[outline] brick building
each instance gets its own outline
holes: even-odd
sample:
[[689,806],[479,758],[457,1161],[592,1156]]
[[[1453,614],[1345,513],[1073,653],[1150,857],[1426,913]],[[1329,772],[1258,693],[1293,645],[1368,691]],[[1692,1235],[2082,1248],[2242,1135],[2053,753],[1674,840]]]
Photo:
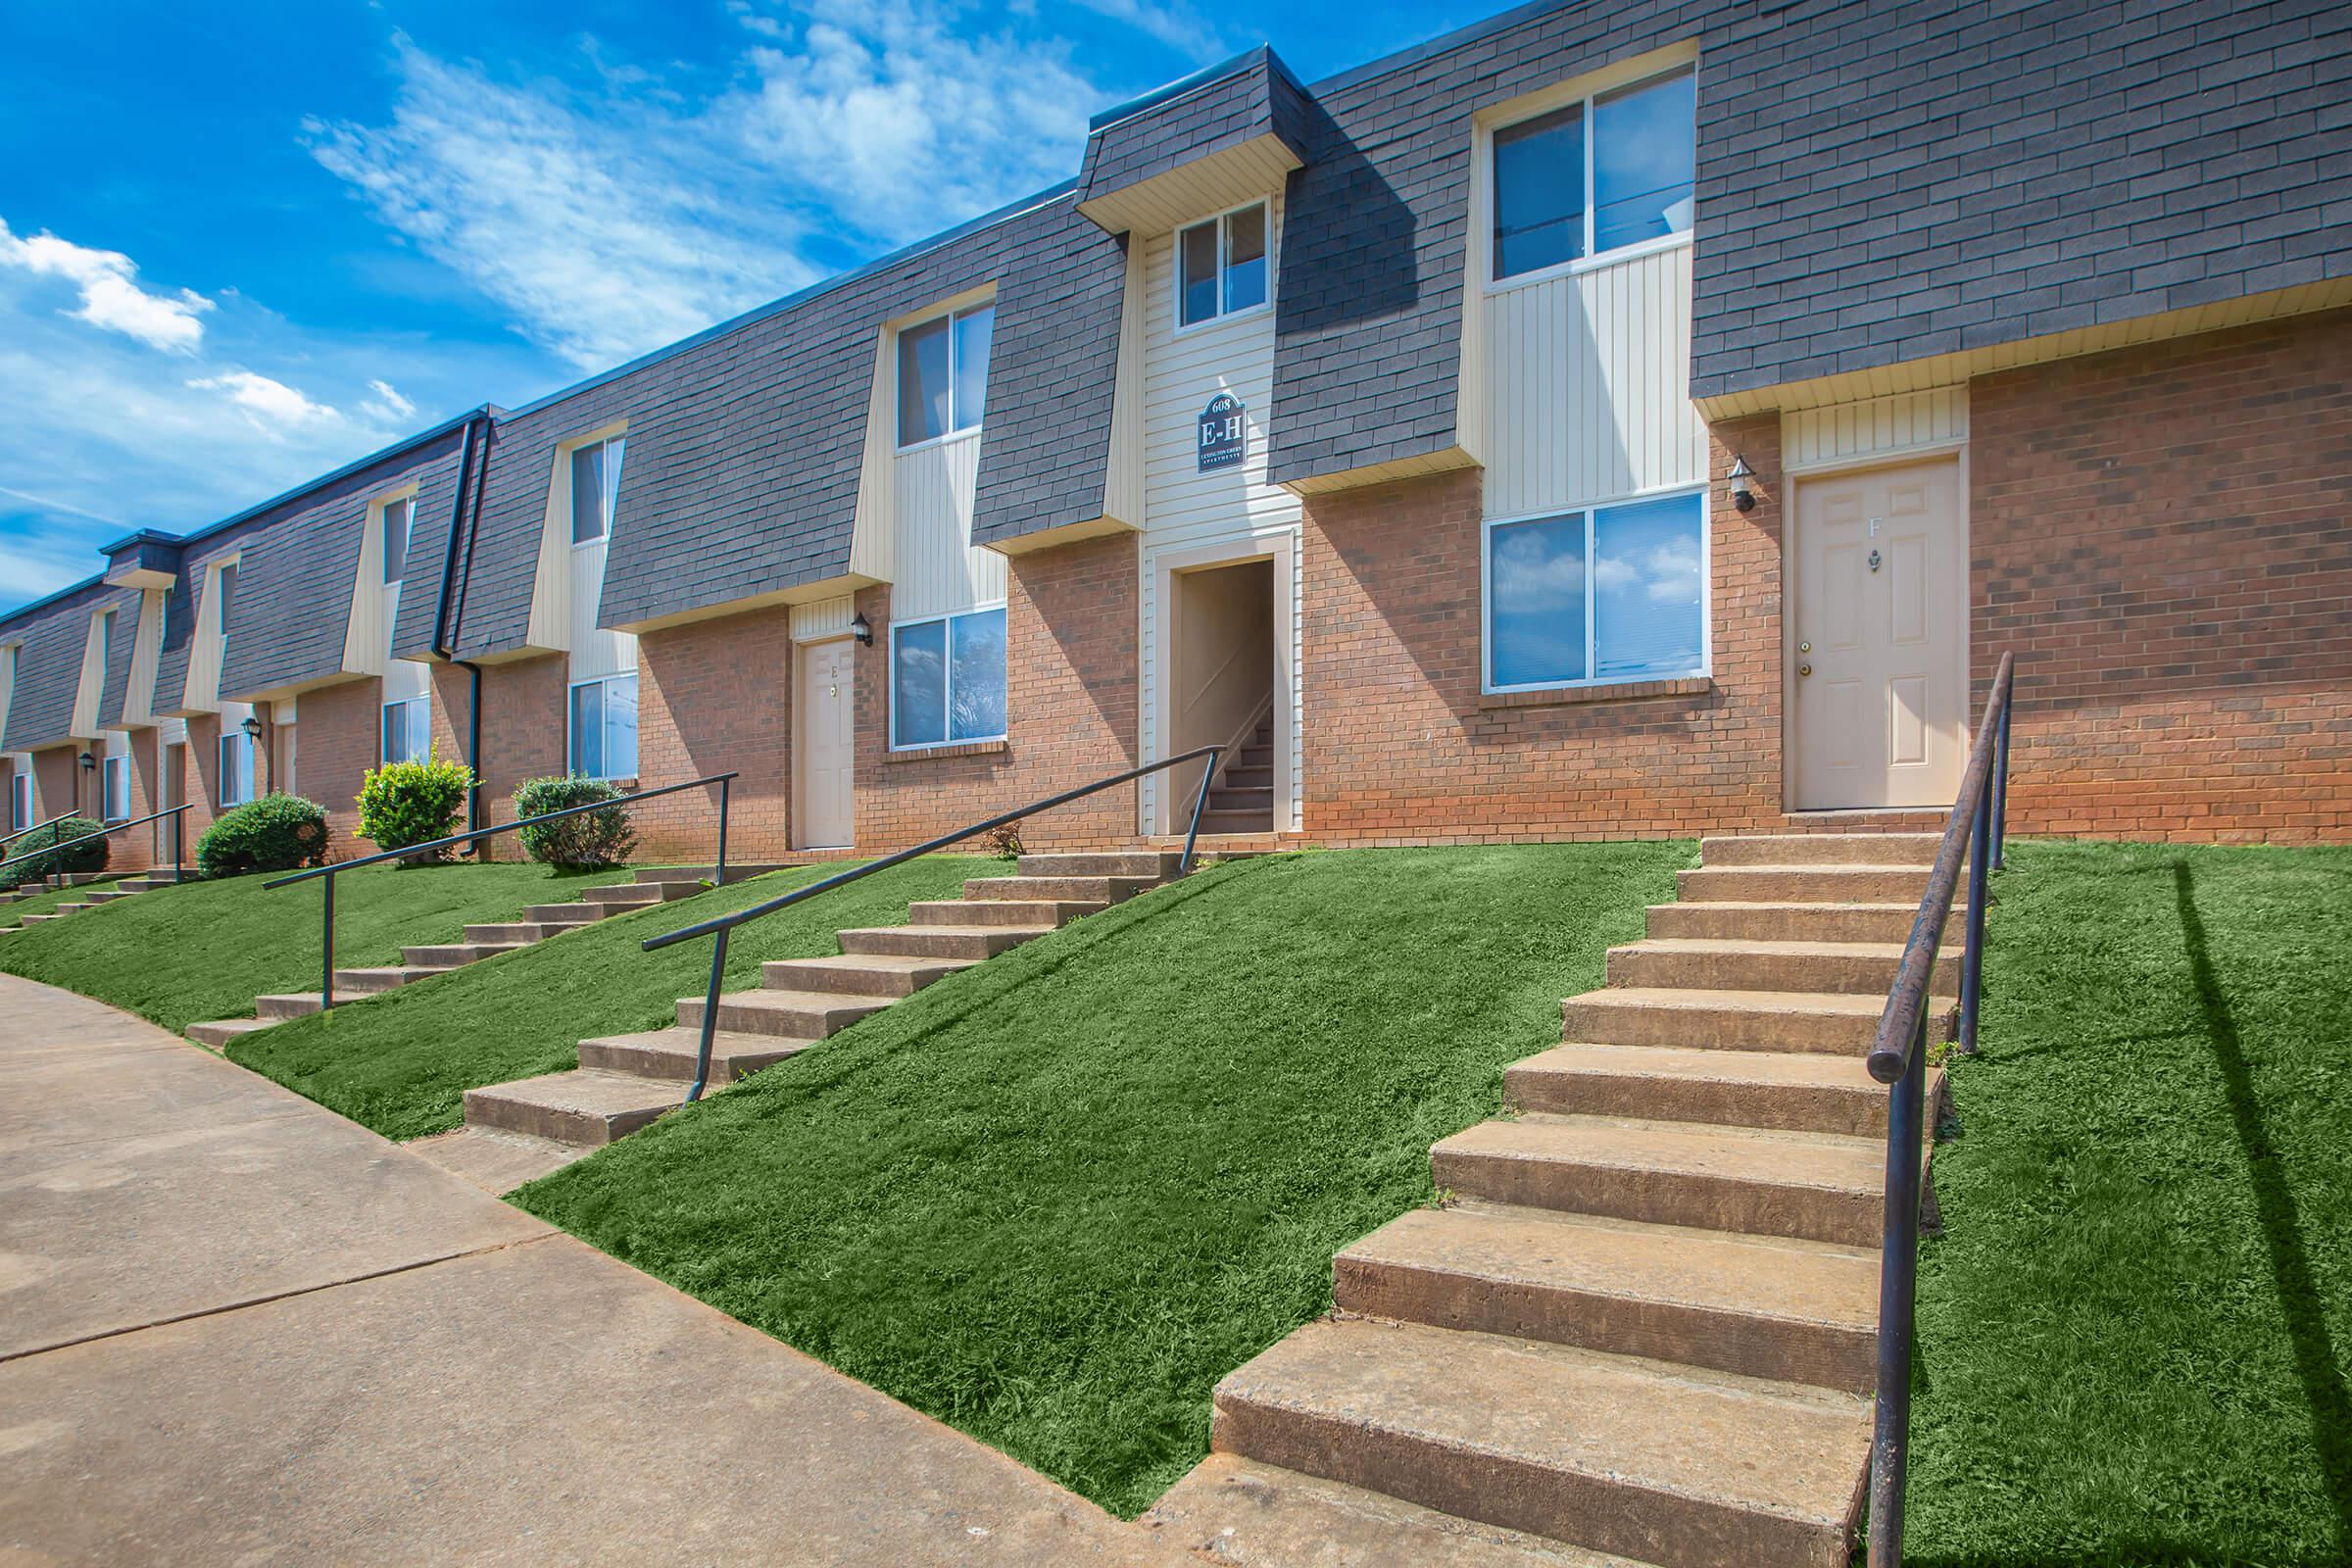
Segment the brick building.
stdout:
[[[2281,3],[1785,6],[1637,0],[1614,8],[1538,3],[1312,85],[1261,48],[1097,117],[1074,179],[520,409],[483,408],[202,531],[132,534],[90,581],[0,619],[0,744],[14,820],[191,802],[190,828],[260,787],[294,788],[330,808],[347,850],[360,775],[378,759],[434,752],[475,763],[487,821],[524,777],[571,770],[654,786],[734,769],[736,853],[888,848],[1146,760],[1266,732],[1269,756],[1219,792],[1219,825],[1284,842],[1359,843],[1607,836],[1917,821],[1952,799],[1974,710],[2003,650],[2020,656],[2012,826],[2028,832],[2303,842],[2352,837],[2352,33],[2338,6]],[[1123,843],[1180,828],[1196,774],[1132,785],[1030,823],[1035,845]],[[647,816],[649,852],[701,853],[707,802]]]

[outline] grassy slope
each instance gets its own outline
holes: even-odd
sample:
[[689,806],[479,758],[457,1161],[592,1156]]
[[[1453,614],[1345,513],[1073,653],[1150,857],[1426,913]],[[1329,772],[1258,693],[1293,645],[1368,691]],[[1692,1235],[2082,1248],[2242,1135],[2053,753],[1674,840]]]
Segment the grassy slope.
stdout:
[[1954,1074],[1962,1136],[1938,1152],[1936,1171],[1949,1234],[1925,1251],[1908,1560],[1925,1564],[2311,1564],[2352,1561],[2352,852],[2028,844],[2013,853],[1989,950],[1984,1056]]
[[[648,954],[639,950],[641,939],[768,898],[843,868],[830,864],[780,872],[684,902],[620,916],[327,1015],[316,1015],[241,1038],[228,1052],[235,1060],[388,1136],[406,1139],[458,1125],[464,1089],[572,1067],[581,1038],[667,1026],[678,998],[702,994],[708,980],[710,944],[702,940]],[[896,867],[748,926],[731,945],[727,989],[758,987],[761,959],[833,954],[838,928],[905,923],[910,900],[955,898],[965,878],[1008,873],[1009,863],[975,858],[936,857]]]
[[1333,1251],[1432,1195],[1427,1147],[1497,1106],[1500,1066],[1559,1041],[1561,998],[1598,983],[1605,946],[1640,935],[1642,906],[1670,898],[1688,843],[1315,854],[1214,868],[935,986],[806,1055],[523,1191],[521,1203],[746,1321],[977,1436],[1122,1513],[1135,1514],[1204,1453],[1211,1388],[1220,1376],[1328,1305]]
[[107,880],[70,888],[47,890],[33,897],[0,906],[0,928],[16,927],[22,924],[22,916],[27,913],[39,914],[52,912],[59,903],[86,901],[88,894],[94,891],[104,891],[113,885],[114,877]]
[[[158,890],[0,939],[0,969],[101,999],[177,1031],[192,1021],[252,1016],[256,995],[317,989],[320,979],[322,880],[269,892],[257,875]],[[513,919],[526,905],[574,901],[590,887],[620,880],[626,872],[556,875],[543,865],[517,864],[367,868],[337,876],[337,966],[348,967],[398,962],[401,946],[457,942],[466,923]]]

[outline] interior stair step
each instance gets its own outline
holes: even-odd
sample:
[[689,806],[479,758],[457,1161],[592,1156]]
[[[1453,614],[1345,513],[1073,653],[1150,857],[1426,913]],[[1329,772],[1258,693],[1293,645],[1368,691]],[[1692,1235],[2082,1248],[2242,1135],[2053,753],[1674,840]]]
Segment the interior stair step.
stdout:
[[256,1017],[191,1023],[182,1032],[187,1038],[217,1050],[224,1048],[229,1042],[242,1035],[268,1027],[279,1020]]
[[1219,780],[1220,785],[1242,788],[1271,787],[1273,781],[1271,762],[1261,762],[1254,765],[1244,765],[1238,761],[1223,772]]
[[[845,955],[884,955],[973,962],[988,958],[1055,929],[1053,925],[981,924],[963,925],[929,924],[895,927],[844,929],[836,934]],[[963,909],[993,907],[985,905],[959,905]],[[995,906],[1024,908],[1026,904]]]
[[[1886,1127],[1888,1090],[1871,1078],[1862,1055],[1569,1043],[1513,1063],[1505,1071],[1505,1097],[1518,1109],[1540,1113],[1576,1114],[1883,1138]],[[1932,1105],[1940,1092],[1942,1069],[1935,1068],[1926,1087]]]
[[1115,876],[1162,880],[1176,876],[1181,859],[1181,853],[1153,850],[1111,852],[1066,852],[1021,854],[1015,865],[1022,876],[1061,877],[1066,876]]
[[[810,992],[796,992],[766,989],[721,995],[716,1025],[721,1030],[811,1041],[821,1040],[888,1005],[888,999]],[[704,998],[681,999],[676,1005],[678,1023],[685,1028],[699,1028],[705,1008]]]
[[1154,878],[1107,875],[1072,875],[1039,876],[1018,875],[966,880],[963,898],[973,902],[1031,901],[1079,902],[1105,905],[1124,901],[1157,885]]
[[1858,1512],[1870,1439],[1870,1401],[1851,1395],[1485,1334],[1355,1319],[1316,1322],[1286,1338],[1223,1380],[1216,1390],[1212,1447],[1455,1514],[1670,1568],[1844,1568],[1850,1530]]
[[973,900],[923,901],[909,905],[910,922],[915,926],[941,926],[963,927],[994,925],[1054,929],[1107,907],[1101,902],[1018,899],[983,901]]
[[1648,1568],[1627,1559],[1504,1528],[1450,1516],[1391,1496],[1226,1453],[1212,1453],[1154,1503],[1143,1522],[1169,1544],[1229,1568]]
[[[1813,942],[1788,940],[1651,938],[1609,949],[1606,957],[1606,984],[1615,987],[1674,988],[1871,995],[1883,1002],[1894,980],[1904,950],[1902,943]],[[1940,952],[1931,987],[1936,995],[1957,995],[1958,957]]]
[[573,1070],[469,1090],[464,1096],[466,1123],[470,1126],[493,1127],[566,1143],[601,1146],[638,1129],[684,1102],[684,1084],[609,1071]]
[[1270,806],[1264,808],[1230,810],[1204,808],[1200,818],[1200,831],[1203,834],[1246,834],[1271,831],[1272,812]]
[[1608,987],[1567,999],[1563,1004],[1564,1040],[1577,1042],[1775,1052],[1808,1052],[1846,1054],[1861,1060],[1875,1036],[1886,1004],[1883,994],[1788,993],[1675,988]]
[[1335,1302],[1344,1311],[1439,1327],[1530,1339],[1858,1393],[1874,1388],[1880,1259],[1877,1250],[1642,1223],[1502,1205],[1475,1203],[1411,1211],[1340,1252],[1334,1264]]
[[462,966],[506,953],[517,951],[532,944],[527,941],[481,942],[469,941],[462,944],[404,947],[402,953],[405,964],[414,968],[441,970]]
[[1915,910],[1926,891],[1929,867],[1850,864],[1815,865],[1749,864],[1734,866],[1705,866],[1676,871],[1679,899],[1688,902],[1909,903]]
[[[622,1073],[645,1078],[692,1082],[700,1047],[700,1028],[674,1027],[666,1029],[582,1040],[577,1053],[582,1069]],[[720,1030],[713,1033],[710,1082],[716,1084],[732,1083],[802,1052],[814,1042]]]
[[[1906,943],[1919,910],[1917,901],[1881,904],[1820,904],[1723,901],[1653,906],[1647,911],[1646,936],[1661,939],[1717,940],[1780,940],[1820,942]],[[1961,916],[1956,910],[1945,926],[1943,942],[1951,946],[1962,934]]]
[[840,956],[765,961],[761,966],[763,982],[769,989],[895,1000],[911,994],[979,960],[878,953],[846,953]]
[[1880,1245],[1884,1219],[1885,1146],[1878,1140],[1593,1116],[1531,1115],[1477,1124],[1432,1147],[1432,1168],[1438,1185],[1463,1197],[1654,1223],[1813,1240],[1865,1249]]
[[1210,791],[1207,809],[1215,811],[1255,810],[1272,811],[1273,792],[1270,782],[1260,786],[1238,785],[1222,782]]
[[1941,833],[1766,834],[1701,838],[1702,866],[1824,865],[1932,866],[1941,843]]

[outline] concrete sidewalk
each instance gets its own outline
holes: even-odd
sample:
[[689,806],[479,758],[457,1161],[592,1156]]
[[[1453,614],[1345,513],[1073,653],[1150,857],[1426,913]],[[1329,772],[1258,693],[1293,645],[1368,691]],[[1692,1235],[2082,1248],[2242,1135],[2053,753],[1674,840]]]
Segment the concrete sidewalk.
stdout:
[[1178,1563],[1189,1559],[1021,1466],[560,1233],[349,1122],[136,1019],[72,994],[0,975],[0,1563]]

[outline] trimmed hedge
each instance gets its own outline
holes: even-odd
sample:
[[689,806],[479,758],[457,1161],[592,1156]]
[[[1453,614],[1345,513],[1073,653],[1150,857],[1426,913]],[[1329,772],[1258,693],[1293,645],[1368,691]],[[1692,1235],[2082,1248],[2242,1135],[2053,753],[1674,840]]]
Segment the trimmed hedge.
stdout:
[[281,871],[324,863],[329,840],[329,829],[324,808],[316,802],[296,796],[273,792],[224,812],[201,835],[196,847],[196,861],[200,874],[207,878],[228,877],[258,871]]
[[[387,763],[366,773],[357,803],[360,810],[360,834],[384,851],[396,851],[452,835],[476,779],[472,771],[461,762],[429,760]],[[420,855],[404,863],[424,863],[446,858],[446,849]]]
[[78,837],[102,833],[104,826],[101,822],[72,815],[57,823],[17,839],[0,856],[0,861],[21,854],[25,857],[0,876],[11,887],[60,874],[95,872],[105,869],[111,858],[111,841],[101,836],[80,844],[66,843]]
[[[601,868],[621,864],[637,843],[626,808],[615,805],[606,809],[587,811],[561,820],[522,827],[516,833],[532,859],[567,869]],[[574,775],[542,777],[525,781],[512,797],[517,818],[618,799],[624,793],[609,782]]]

